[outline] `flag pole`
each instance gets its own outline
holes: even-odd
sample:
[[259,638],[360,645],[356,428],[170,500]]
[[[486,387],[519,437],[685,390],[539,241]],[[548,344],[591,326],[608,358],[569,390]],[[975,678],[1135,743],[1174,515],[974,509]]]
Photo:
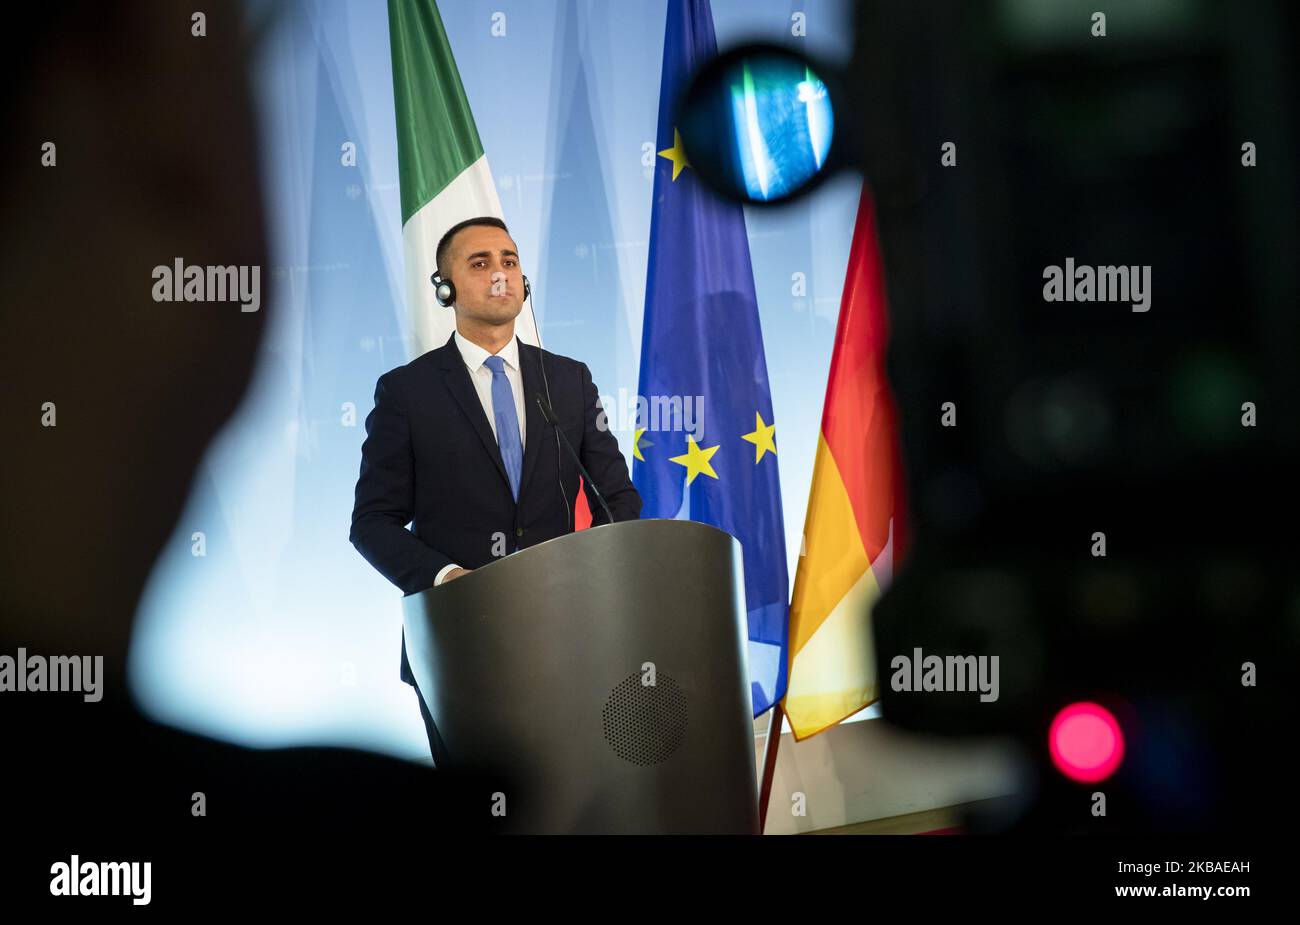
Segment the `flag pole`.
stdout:
[[759,796],[759,835],[764,834],[767,813],[780,741],[782,723],[784,716],[781,701],[777,700],[769,713],[769,723],[765,745],[762,777]]

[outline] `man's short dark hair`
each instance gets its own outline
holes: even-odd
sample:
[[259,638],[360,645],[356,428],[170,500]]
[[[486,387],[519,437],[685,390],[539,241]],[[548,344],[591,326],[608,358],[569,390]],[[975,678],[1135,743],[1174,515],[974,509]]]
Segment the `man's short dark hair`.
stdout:
[[465,228],[475,226],[488,226],[498,228],[509,233],[508,229],[504,221],[499,218],[488,216],[481,216],[465,220],[454,225],[443,235],[437,246],[435,254],[435,262],[440,275],[445,279],[447,278],[446,267],[444,261],[447,252],[455,235]]

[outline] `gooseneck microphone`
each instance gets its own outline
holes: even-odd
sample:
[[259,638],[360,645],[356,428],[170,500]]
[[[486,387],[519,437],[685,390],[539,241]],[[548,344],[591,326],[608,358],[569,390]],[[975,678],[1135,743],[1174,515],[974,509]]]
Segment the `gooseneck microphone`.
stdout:
[[[550,399],[549,382],[546,371],[545,350],[541,347],[540,336],[531,294],[531,288],[526,276],[524,279],[525,298],[528,302],[533,319],[534,330],[538,331],[539,363],[541,368],[547,401],[546,409],[550,408]],[[566,508],[566,520],[571,530],[575,527],[574,514],[570,507],[561,476],[561,464],[560,445],[558,439],[556,443],[557,465],[556,470],[557,484]],[[552,425],[558,435],[560,427],[552,421]],[[546,410],[543,408],[543,415],[546,419]]]
[[581,462],[576,452],[555,419],[553,409],[540,393],[535,393],[535,398],[543,416],[547,423],[553,426],[578,468],[581,474],[604,510],[611,524],[615,522],[610,510],[597,486],[586,469]]

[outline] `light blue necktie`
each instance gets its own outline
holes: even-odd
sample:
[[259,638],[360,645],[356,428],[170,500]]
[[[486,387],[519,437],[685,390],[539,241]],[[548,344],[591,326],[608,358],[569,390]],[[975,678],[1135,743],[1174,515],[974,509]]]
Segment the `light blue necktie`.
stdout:
[[491,390],[496,433],[501,454],[508,475],[513,496],[517,502],[523,455],[516,407],[511,386],[505,374],[503,357],[494,355],[486,358],[485,363],[491,370],[493,375]]

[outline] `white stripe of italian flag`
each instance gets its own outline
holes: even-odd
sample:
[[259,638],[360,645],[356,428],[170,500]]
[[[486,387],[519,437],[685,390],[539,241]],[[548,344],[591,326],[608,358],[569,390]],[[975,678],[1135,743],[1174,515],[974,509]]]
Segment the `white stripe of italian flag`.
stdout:
[[[454,224],[477,215],[504,218],[499,198],[435,0],[389,0],[388,6],[392,54],[407,297],[416,356],[445,344],[455,327],[454,312],[437,304],[430,278],[436,267],[435,252],[440,237]],[[532,311],[524,311],[516,321],[516,334],[525,342],[541,346]]]

